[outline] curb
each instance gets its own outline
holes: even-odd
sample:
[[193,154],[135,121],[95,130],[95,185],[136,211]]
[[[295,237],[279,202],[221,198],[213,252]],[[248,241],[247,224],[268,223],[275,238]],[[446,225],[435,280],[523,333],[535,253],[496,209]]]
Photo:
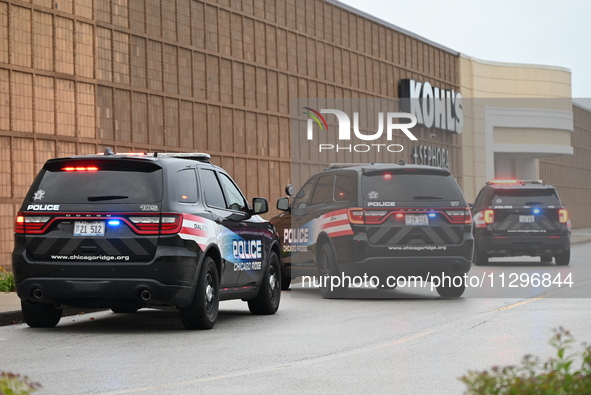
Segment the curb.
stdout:
[[[0,326],[14,325],[23,323],[23,319],[22,312],[19,310],[17,311],[0,312]],[[63,310],[62,317],[77,315],[95,312],[101,311],[105,311],[105,309],[89,309],[75,308],[65,307]]]

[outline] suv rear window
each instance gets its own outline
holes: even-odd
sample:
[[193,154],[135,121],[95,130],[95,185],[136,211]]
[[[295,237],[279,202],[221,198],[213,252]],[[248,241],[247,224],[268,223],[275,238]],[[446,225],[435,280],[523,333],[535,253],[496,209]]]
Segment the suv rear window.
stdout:
[[46,167],[38,186],[32,190],[27,198],[29,202],[40,201],[41,197],[43,202],[68,204],[93,203],[154,203],[162,200],[162,168],[152,166],[132,168],[132,166],[122,166],[118,168],[110,164],[103,164],[82,165],[78,164],[74,166],[64,164],[57,166]]
[[458,185],[453,177],[448,173],[436,171],[428,171],[409,169],[403,170],[391,170],[377,171],[364,174],[362,178],[362,185],[363,197],[365,200],[370,199],[392,201],[448,200],[463,200],[463,195]]
[[496,189],[495,194],[492,200],[492,206],[501,205],[524,206],[541,205],[562,205],[554,189],[547,188],[545,189],[530,189],[520,188],[518,189]]

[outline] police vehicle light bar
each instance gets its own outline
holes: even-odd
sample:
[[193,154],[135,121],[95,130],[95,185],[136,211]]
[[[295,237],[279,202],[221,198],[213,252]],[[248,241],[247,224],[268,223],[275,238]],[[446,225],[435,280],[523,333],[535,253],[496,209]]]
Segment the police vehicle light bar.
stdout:
[[144,152],[124,152],[122,153],[114,153],[108,154],[102,153],[98,153],[95,155],[119,155],[138,156],[143,156],[148,155]]
[[73,171],[95,171],[99,170],[98,167],[92,166],[85,167],[81,166],[73,167],[74,166],[69,166],[61,169],[63,171],[68,171],[66,172]]
[[526,180],[506,179],[499,179],[497,180],[493,180],[489,181],[486,183],[487,185],[498,184],[518,184],[522,185],[529,184],[544,184],[542,180]]
[[211,155],[206,153],[149,153],[148,155],[158,156],[173,157],[186,158],[198,160],[207,160],[211,159]]

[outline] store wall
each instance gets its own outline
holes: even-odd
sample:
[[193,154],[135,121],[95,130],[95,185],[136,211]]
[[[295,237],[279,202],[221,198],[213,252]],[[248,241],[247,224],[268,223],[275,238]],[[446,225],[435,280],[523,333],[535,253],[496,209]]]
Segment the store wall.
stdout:
[[502,63],[479,60],[462,55],[460,59],[460,78],[461,90],[464,97],[464,109],[466,116],[466,124],[463,135],[463,190],[468,200],[472,201],[486,181],[499,176],[503,178],[512,177],[538,179],[540,174],[538,162],[540,158],[564,155],[572,155],[571,137],[573,128],[573,119],[571,93],[571,74],[569,70],[562,67]]
[[[300,97],[360,98],[381,97],[397,98],[399,81],[405,78],[428,81],[441,88],[458,90],[458,54],[361,14],[341,4],[318,0],[227,0],[213,1],[175,0],[0,0],[0,266],[10,266],[14,216],[34,176],[47,158],[101,152],[108,145],[116,151],[204,151],[232,174],[248,197],[261,196],[269,198],[272,207],[290,179],[290,99]],[[461,179],[461,136],[448,134],[431,141],[427,130],[418,130],[420,142],[449,149],[456,175]],[[302,166],[301,176],[325,168],[324,160]],[[410,160],[410,152],[403,152],[402,158]]]
[[574,151],[574,155],[563,156],[543,159],[540,160],[540,176],[546,183],[556,186],[564,205],[569,211],[573,228],[591,228],[591,110],[574,104],[573,108],[574,120],[574,130],[572,136],[572,144]]

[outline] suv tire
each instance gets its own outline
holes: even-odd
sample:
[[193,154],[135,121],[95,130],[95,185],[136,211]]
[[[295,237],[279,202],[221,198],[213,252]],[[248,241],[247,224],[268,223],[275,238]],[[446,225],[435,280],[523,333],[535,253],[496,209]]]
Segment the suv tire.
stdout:
[[291,287],[290,286],[292,280],[291,276],[287,275],[284,274],[283,270],[281,270],[281,290],[287,290]]
[[265,274],[264,274],[259,292],[256,298],[248,301],[249,310],[256,315],[269,315],[273,314],[277,311],[280,301],[282,285],[281,282],[281,271],[278,256],[272,251],[269,258],[269,264]]
[[559,266],[565,266],[569,265],[570,261],[570,248],[564,252],[555,256],[556,265]]
[[29,302],[21,300],[21,308],[24,320],[28,326],[35,328],[51,328],[56,326],[60,320],[62,315],[63,309],[56,308],[53,304]]
[[320,283],[324,285],[319,288],[322,295],[326,299],[343,297],[348,287],[348,284],[340,284],[340,286],[332,288],[332,280],[329,284],[325,284],[323,278],[328,279],[332,277],[340,277],[341,273],[338,268],[334,252],[331,245],[326,242],[321,245],[318,254],[317,264],[318,274],[321,278]]
[[489,260],[489,256],[485,253],[479,248],[477,243],[475,243],[474,248],[473,263],[477,266],[485,265],[488,264]]
[[[436,288],[437,292],[441,297],[448,298],[455,298],[459,297],[464,293],[465,289],[465,283],[463,277],[459,276],[452,279],[452,283],[450,284],[441,285]],[[453,285],[455,278],[461,278],[462,280],[460,286],[455,286]]]
[[540,261],[543,263],[551,263],[553,258],[551,255],[543,255],[540,257]]
[[204,259],[197,282],[192,302],[189,306],[180,310],[182,322],[186,329],[209,329],[213,328],[217,320],[219,305],[219,278],[217,269],[214,260],[209,256]]

